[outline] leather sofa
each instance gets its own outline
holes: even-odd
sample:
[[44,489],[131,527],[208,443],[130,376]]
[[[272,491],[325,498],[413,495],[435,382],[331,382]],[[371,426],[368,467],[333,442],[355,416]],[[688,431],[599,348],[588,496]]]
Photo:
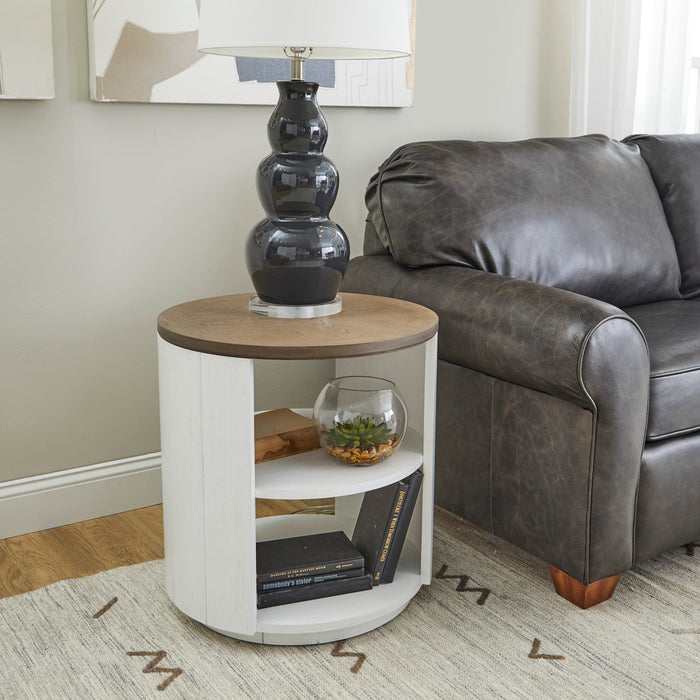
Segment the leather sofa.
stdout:
[[363,255],[350,261],[343,289],[402,298],[431,307],[440,317],[436,449],[436,503],[549,562],[557,592],[583,608],[610,597],[621,573],[640,562],[700,537],[700,135],[630,137],[621,142],[595,135],[504,143],[441,141],[408,144],[395,151],[372,178],[366,196],[368,212]]

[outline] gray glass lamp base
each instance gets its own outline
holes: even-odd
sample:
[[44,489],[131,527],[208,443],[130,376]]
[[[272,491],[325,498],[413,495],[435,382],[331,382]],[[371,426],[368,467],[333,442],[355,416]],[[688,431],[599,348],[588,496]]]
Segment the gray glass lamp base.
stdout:
[[328,316],[338,313],[342,310],[342,298],[339,294],[330,302],[320,304],[298,305],[288,305],[274,304],[263,301],[256,295],[252,295],[249,300],[249,310],[258,314],[274,318],[294,318],[298,319]]

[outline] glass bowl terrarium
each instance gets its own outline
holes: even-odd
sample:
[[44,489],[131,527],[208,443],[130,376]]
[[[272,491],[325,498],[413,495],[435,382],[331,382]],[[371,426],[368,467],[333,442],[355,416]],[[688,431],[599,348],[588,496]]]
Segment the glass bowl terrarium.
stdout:
[[383,378],[364,376],[346,376],[333,379],[325,385],[314,405],[314,424],[321,446],[328,454],[341,463],[356,466],[369,466],[382,461],[396,451],[405,435],[406,425],[406,408],[393,382]]

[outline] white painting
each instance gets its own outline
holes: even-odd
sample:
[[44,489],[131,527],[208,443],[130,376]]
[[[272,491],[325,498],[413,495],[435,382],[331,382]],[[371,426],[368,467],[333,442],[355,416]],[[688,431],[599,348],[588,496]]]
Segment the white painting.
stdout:
[[[275,81],[291,79],[290,64],[288,60],[235,58],[200,53],[197,49],[200,0],[88,0],[91,99],[102,102],[118,101],[131,102],[248,104],[276,104],[278,97]],[[319,100],[321,105],[372,106],[410,106],[413,102],[413,53],[410,58],[366,61],[308,61],[304,79],[320,83]],[[415,36],[415,0],[406,0],[406,20],[411,28],[411,37]]]
[[51,4],[51,0],[0,0],[0,99],[52,99],[54,95],[54,85]]

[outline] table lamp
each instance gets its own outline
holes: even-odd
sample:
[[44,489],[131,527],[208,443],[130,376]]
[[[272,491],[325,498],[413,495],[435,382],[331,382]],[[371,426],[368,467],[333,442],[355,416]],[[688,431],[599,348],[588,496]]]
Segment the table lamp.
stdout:
[[338,191],[339,174],[333,164],[323,153],[327,138],[327,124],[317,104],[318,83],[304,81],[305,60],[324,59],[372,59],[410,56],[410,41],[406,0],[302,0],[296,3],[285,0],[201,0],[198,50],[208,53],[257,58],[291,58],[291,81],[278,81],[279,100],[268,122],[268,136],[273,152],[260,163],[257,173],[257,189],[266,217],[251,230],[246,243],[246,262],[258,297],[251,297],[251,310],[274,316],[320,316],[340,311],[342,301],[337,295],[349,258],[349,244],[344,231],[328,217]]

